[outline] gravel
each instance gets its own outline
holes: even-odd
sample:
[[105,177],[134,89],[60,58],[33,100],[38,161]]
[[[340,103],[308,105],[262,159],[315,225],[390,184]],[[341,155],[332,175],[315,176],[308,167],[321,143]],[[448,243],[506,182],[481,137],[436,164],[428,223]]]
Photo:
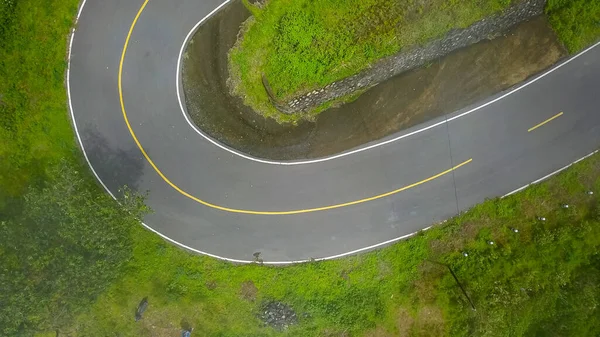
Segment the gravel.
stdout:
[[276,329],[281,331],[286,330],[289,326],[297,323],[297,318],[296,314],[291,307],[281,302],[275,301],[271,301],[263,305],[260,314],[260,318],[266,326],[270,326]]

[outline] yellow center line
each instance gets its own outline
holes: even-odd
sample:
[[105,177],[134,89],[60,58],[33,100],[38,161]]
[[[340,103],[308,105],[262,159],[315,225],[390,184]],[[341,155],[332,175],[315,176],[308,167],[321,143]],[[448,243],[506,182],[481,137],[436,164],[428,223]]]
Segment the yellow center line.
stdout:
[[540,123],[529,129],[528,128],[528,132],[530,132],[542,126],[559,117],[563,115],[563,112],[561,112],[556,115]]
[[293,210],[281,211],[266,211],[250,210],[231,208],[210,203],[194,196],[185,191],[176,185],[167,178],[151,159],[141,144],[132,128],[127,115],[124,103],[122,85],[122,74],[124,61],[128,45],[134,28],[141,14],[149,0],[145,0],[140,9],[135,17],[127,35],[120,60],[118,76],[118,88],[121,108],[124,120],[129,131],[134,141],[147,161],[161,178],[169,185],[184,196],[205,206],[227,212],[248,214],[261,215],[288,215],[306,213],[329,210],[354,205],[371,201],[393,195],[436,179],[449,173],[471,162],[471,159],[435,175],[415,183],[385,193],[362,199],[338,204],[314,208]]

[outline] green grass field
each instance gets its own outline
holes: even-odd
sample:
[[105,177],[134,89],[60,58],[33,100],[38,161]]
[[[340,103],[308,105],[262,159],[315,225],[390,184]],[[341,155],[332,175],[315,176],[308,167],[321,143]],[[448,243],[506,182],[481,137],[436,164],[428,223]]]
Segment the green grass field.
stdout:
[[[0,191],[0,335],[13,336],[64,336],[177,336],[183,320],[195,327],[193,336],[335,336],[548,335],[585,336],[599,333],[600,235],[600,157],[594,156],[543,184],[506,199],[488,201],[444,225],[404,242],[374,252],[339,260],[277,268],[255,265],[237,266],[180,251],[137,225],[136,216],[146,212],[139,198],[130,198],[120,207],[95,183],[81,157],[70,128],[64,85],[67,36],[76,11],[77,1],[9,0],[0,3]],[[273,300],[287,303],[299,314],[299,323],[282,334],[261,325],[257,315],[263,303]],[[564,31],[573,32],[574,50],[596,39],[591,18],[584,28],[573,22],[574,5],[553,10],[556,19],[571,23]],[[426,259],[450,264],[478,309],[473,312],[448,272]],[[148,295],[150,304],[143,320],[135,324],[132,313],[141,298]],[[546,216],[547,222],[536,221],[537,216]],[[568,210],[560,207],[563,203],[571,204]]]

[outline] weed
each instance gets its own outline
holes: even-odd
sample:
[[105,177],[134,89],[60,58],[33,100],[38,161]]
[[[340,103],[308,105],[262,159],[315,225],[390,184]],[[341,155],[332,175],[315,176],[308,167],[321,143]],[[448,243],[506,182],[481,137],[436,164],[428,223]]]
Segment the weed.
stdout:
[[574,53],[582,50],[587,46],[597,41],[600,36],[600,1],[591,0],[549,0],[547,5],[546,12],[548,15],[550,23],[560,39],[570,52]]

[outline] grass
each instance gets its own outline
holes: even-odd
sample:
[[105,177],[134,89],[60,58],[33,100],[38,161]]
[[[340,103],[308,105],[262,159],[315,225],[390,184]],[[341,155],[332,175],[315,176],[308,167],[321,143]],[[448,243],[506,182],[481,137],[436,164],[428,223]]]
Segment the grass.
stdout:
[[0,82],[0,211],[10,198],[18,198],[32,181],[44,179],[46,168],[61,159],[66,157],[76,162],[76,148],[67,113],[66,92],[63,84],[66,65],[66,42],[78,4],[78,0],[51,1],[39,0],[10,0],[0,2]]
[[[119,274],[118,263],[112,257],[117,256],[120,261],[127,259],[131,252],[128,235],[114,235],[115,229],[138,224],[134,219],[126,220],[128,212],[117,204],[99,186],[90,174],[76,145],[67,110],[67,98],[64,82],[68,37],[79,0],[48,1],[44,0],[0,0],[0,233],[0,334],[4,336],[29,336],[34,331],[49,330],[69,322],[97,293],[105,290],[106,285]],[[63,193],[53,200],[48,192],[66,184],[68,193]],[[62,180],[56,176],[63,168],[67,173]],[[101,238],[86,242],[94,232]]]
[[271,0],[262,9],[245,2],[254,15],[242,26],[243,36],[230,52],[229,64],[233,91],[244,98],[246,104],[266,115],[284,122],[296,117],[282,116],[270,105],[261,81],[261,74],[265,74],[277,98],[284,100],[354,74],[366,68],[379,58],[393,54],[407,47],[442,36],[453,28],[463,28],[510,5],[511,0],[493,0],[460,2],[453,0],[430,0],[424,1],[398,0]]
[[[592,335],[600,331],[600,293],[597,286],[600,281],[600,202],[600,156],[594,156],[556,177],[508,198],[487,201],[441,226],[436,227],[413,238],[374,252],[334,261],[309,263],[282,268],[257,265],[233,265],[182,251],[141,229],[134,235],[134,255],[125,278],[113,285],[78,322],[75,335],[104,336],[175,335],[182,321],[189,322],[198,336],[453,336]],[[300,322],[284,333],[262,325],[257,317],[263,304],[273,300],[288,303],[298,314]],[[440,261],[451,266],[473,300],[478,311],[472,311],[450,274],[442,267],[426,260]],[[147,295],[151,303],[144,319],[136,324],[133,320],[133,311],[140,299]],[[540,216],[546,217],[546,221],[536,220]],[[570,204],[567,210],[561,204]]]
[[600,36],[600,1],[578,0],[549,0],[547,5],[546,12],[552,26],[559,38],[571,53],[579,52],[589,45],[597,41]]

